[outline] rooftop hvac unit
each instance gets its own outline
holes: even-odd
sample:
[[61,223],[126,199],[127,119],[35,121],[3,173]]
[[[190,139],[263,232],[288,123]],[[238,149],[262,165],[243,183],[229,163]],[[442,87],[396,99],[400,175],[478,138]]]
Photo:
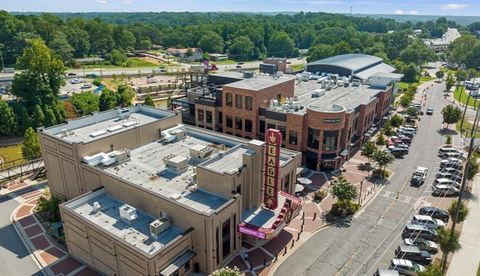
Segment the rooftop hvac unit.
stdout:
[[167,218],[160,218],[150,223],[150,232],[153,237],[159,236],[162,233],[167,230],[170,226],[170,220]]
[[253,78],[254,74],[254,72],[248,71],[244,71],[243,74],[243,78]]
[[90,137],[94,138],[98,137],[107,133],[107,131],[105,130],[100,130],[98,131],[97,131],[90,133]]
[[138,123],[137,121],[129,121],[122,124],[122,126],[126,128],[129,127],[139,124]]
[[213,152],[213,148],[203,145],[195,145],[190,148],[190,155],[192,158],[203,159],[208,158],[211,154]]
[[108,155],[113,158],[115,158],[120,164],[120,162],[124,162],[130,160],[130,158],[131,154],[129,149],[120,149],[122,150],[113,151]]
[[130,114],[130,111],[127,109],[118,109],[117,112],[119,119],[123,120],[129,118]]
[[62,139],[63,137],[67,137],[68,136],[68,132],[67,129],[63,128],[65,129],[61,129],[61,135]]
[[186,130],[182,128],[178,128],[180,129],[175,129],[168,132],[172,135],[174,135],[177,140],[181,140],[185,138],[186,138]]
[[114,132],[119,130],[123,128],[123,126],[121,125],[118,125],[114,126],[107,128],[107,131],[110,132]]
[[165,156],[162,160],[166,167],[175,171],[176,173],[180,173],[184,171],[188,168],[188,159],[182,156],[177,156],[173,154],[172,154]]
[[120,218],[125,222],[129,224],[133,222],[134,220],[138,218],[138,215],[135,207],[125,204],[121,206],[120,205],[119,210]]

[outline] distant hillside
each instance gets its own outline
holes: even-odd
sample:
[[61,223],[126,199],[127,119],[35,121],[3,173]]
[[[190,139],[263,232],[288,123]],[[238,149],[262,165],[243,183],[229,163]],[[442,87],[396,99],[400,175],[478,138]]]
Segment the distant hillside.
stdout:
[[352,16],[361,17],[368,17],[377,19],[382,18],[393,19],[399,22],[405,22],[409,21],[415,24],[420,21],[422,22],[429,21],[434,21],[440,17],[444,17],[448,20],[455,21],[458,25],[466,26],[474,22],[480,21],[480,16],[447,16],[425,15],[407,15],[385,14],[374,14],[370,15],[364,14],[355,14]]

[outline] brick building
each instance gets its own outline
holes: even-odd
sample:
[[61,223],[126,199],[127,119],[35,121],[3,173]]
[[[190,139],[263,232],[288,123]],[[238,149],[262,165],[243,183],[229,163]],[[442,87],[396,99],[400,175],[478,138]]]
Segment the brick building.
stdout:
[[[192,116],[194,125],[241,137],[264,139],[265,131],[270,128],[279,129],[284,137],[283,146],[303,153],[303,163],[312,170],[337,170],[351,154],[362,145],[366,138],[373,134],[389,110],[395,88],[393,84],[403,76],[392,72],[392,67],[382,63],[381,59],[365,55],[346,55],[311,63],[310,68],[315,68],[315,73],[305,72],[297,77],[286,75],[243,74],[238,72],[229,72],[209,76],[209,87],[199,87],[188,92],[191,107],[183,109]],[[323,70],[330,70],[336,73],[328,73]]]

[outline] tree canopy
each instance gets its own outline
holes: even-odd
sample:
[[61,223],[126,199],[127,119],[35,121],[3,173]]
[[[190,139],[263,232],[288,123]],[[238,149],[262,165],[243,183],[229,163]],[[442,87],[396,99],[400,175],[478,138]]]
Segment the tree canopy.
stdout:
[[449,104],[443,108],[441,112],[443,116],[443,122],[448,125],[457,123],[461,118],[462,116],[462,110],[459,108],[453,105]]
[[22,154],[23,157],[27,159],[35,159],[40,157],[41,156],[40,143],[37,135],[31,127],[26,130],[21,148]]
[[350,201],[356,198],[357,196],[357,188],[350,183],[344,178],[343,177],[339,177],[333,181],[331,185],[332,193],[339,201]]

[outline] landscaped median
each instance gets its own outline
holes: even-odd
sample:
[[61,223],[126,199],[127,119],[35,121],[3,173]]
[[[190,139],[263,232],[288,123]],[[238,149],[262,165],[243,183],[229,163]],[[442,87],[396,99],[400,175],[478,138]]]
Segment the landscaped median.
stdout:
[[469,100],[468,99],[469,97],[469,91],[466,91],[464,87],[463,86],[459,86],[455,88],[454,93],[454,99],[458,102],[459,102],[463,105],[464,105],[468,102],[468,106],[473,107],[476,109],[478,109],[480,105],[480,100],[477,100],[471,96]]

